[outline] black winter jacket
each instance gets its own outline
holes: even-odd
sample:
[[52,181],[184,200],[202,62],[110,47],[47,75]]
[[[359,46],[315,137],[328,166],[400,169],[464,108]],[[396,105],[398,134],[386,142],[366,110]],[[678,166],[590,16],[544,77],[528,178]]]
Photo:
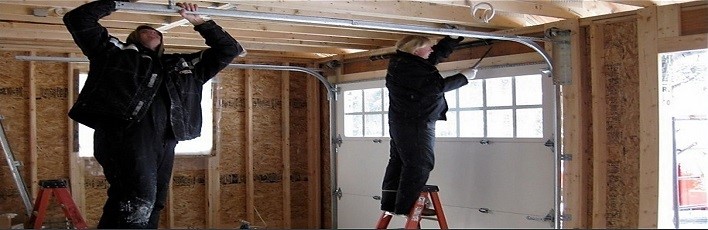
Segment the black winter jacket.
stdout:
[[453,90],[468,84],[468,81],[464,75],[460,74],[456,74],[446,78],[442,77],[435,65],[439,63],[441,59],[446,58],[454,51],[454,48],[463,38],[453,39],[449,37],[445,37],[432,47],[433,51],[427,59],[402,51],[397,51],[395,55],[390,59],[387,71],[386,80],[386,86],[389,91],[389,96],[390,102],[388,115],[390,122],[398,123],[427,122],[439,120],[446,120],[446,113],[448,108],[444,93],[448,91]]
[[90,68],[85,85],[68,115],[73,119],[92,128],[106,124],[127,126],[143,118],[159,90],[161,84],[165,84],[169,98],[169,123],[177,140],[188,140],[199,137],[202,123],[201,108],[202,85],[231,63],[243,49],[236,40],[213,21],[209,21],[194,27],[205,40],[209,48],[199,52],[188,54],[166,54],[162,55],[144,48],[139,44],[124,43],[109,35],[107,29],[99,24],[98,20],[108,15],[116,10],[115,1],[101,0],[85,4],[67,13],[64,17],[64,22],[75,42],[90,61]]

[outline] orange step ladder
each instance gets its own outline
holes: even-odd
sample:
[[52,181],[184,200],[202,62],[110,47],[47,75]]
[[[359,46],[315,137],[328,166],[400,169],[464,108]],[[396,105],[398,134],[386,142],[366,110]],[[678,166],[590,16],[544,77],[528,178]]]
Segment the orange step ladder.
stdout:
[[64,212],[66,218],[72,223],[74,228],[79,229],[87,229],[88,227],[85,221],[82,217],[70,194],[65,180],[43,180],[39,182],[41,187],[37,195],[34,206],[27,228],[41,229],[45,218],[47,209],[49,205],[49,201],[53,195],[56,197]]
[[[422,190],[418,198],[407,217],[407,220],[405,225],[405,229],[420,229],[420,221],[423,219],[437,220],[440,229],[448,229],[446,218],[444,214],[441,202],[438,194],[439,190],[438,186],[434,185],[425,185]],[[392,213],[384,211],[376,224],[376,229],[387,229],[388,226],[393,216]],[[424,216],[422,214],[426,204],[426,200],[430,200],[433,205],[435,214],[434,217]]]

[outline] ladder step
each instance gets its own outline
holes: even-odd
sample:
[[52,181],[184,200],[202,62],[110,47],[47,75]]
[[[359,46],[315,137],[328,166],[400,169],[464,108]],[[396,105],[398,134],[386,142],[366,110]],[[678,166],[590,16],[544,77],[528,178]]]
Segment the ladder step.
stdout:
[[[424,219],[437,221],[441,229],[448,229],[447,223],[438,194],[439,190],[438,186],[434,185],[425,185],[421,190],[419,196],[407,217],[407,220],[405,224],[405,229],[420,229],[420,221]],[[379,219],[376,226],[377,229],[387,229],[390,221],[393,216],[384,212]],[[423,209],[424,211],[428,200],[433,204],[435,215],[427,216],[422,215]]]

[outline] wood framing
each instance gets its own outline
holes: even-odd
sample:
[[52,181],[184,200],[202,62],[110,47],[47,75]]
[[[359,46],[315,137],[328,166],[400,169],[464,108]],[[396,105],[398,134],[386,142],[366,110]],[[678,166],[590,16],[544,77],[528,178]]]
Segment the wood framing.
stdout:
[[639,59],[639,119],[640,131],[639,135],[640,153],[640,168],[639,183],[640,187],[639,200],[639,222],[638,228],[657,228],[658,219],[659,165],[659,115],[658,60],[658,51],[657,46],[658,32],[657,7],[648,7],[638,11],[637,28]]
[[[282,141],[281,146],[283,166],[282,170],[283,176],[283,221],[282,228],[292,228],[292,212],[291,208],[292,206],[291,179],[292,175],[291,170],[290,130],[291,132],[290,125],[290,71],[281,71],[281,105],[282,109],[281,113],[282,125],[281,129]],[[287,66],[290,63],[283,63]]]

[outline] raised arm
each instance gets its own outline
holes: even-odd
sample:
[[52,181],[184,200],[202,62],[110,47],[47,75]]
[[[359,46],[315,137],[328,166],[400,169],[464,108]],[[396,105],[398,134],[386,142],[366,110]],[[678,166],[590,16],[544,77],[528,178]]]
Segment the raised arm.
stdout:
[[68,12],[63,18],[64,23],[68,30],[71,34],[75,42],[86,56],[90,59],[105,50],[111,38],[106,28],[98,23],[99,19],[109,15],[116,10],[114,1],[110,0],[99,0],[84,4]]
[[435,45],[432,47],[433,51],[427,60],[433,65],[437,65],[443,58],[447,58],[453,52],[455,48],[463,39],[462,37],[457,37],[459,38],[454,39],[448,36],[447,36],[442,39]]
[[198,15],[190,13],[187,11],[195,12],[199,9],[196,4],[188,3],[178,3],[177,5],[183,8],[179,12],[181,16],[194,25],[194,29],[204,38],[206,44],[210,47],[199,53],[198,62],[195,64],[196,70],[201,74],[197,75],[203,77],[203,81],[205,82],[216,75],[220,71],[231,63],[233,59],[244,51],[240,44],[229,34],[221,27],[211,20],[206,21]]

